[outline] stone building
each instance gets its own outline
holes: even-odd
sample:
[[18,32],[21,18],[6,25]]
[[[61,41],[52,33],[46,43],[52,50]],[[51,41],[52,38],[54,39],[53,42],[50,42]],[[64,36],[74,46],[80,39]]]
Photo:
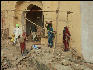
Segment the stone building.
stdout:
[[[30,26],[32,22],[37,23],[37,25],[41,25],[44,30],[45,28],[45,37],[47,34],[47,29],[45,27],[46,21],[52,21],[53,30],[57,32],[56,37],[54,44],[56,44],[56,48],[58,46],[62,46],[63,44],[62,39],[63,41],[63,30],[64,26],[69,26],[69,29],[71,33],[71,39],[70,46],[76,50],[77,50],[79,56],[84,56],[85,59],[91,62],[92,61],[93,63],[93,50],[92,52],[93,46],[93,38],[92,40],[93,32],[92,20],[93,14],[92,15],[93,9],[93,2],[71,1],[2,1],[1,4],[1,8],[2,18],[3,20],[1,26],[2,24],[2,28],[6,27],[9,28],[9,36],[11,36],[13,32],[13,30],[16,24],[20,24],[20,28],[25,31],[27,30],[29,33],[30,29]],[[69,11],[73,13],[67,14],[67,13]],[[47,41],[47,39],[43,38],[43,40]],[[31,11],[31,10],[35,10],[36,11]],[[37,10],[40,10],[38,13]],[[37,14],[37,16],[33,15],[36,14]],[[31,22],[28,21],[30,20]],[[89,59],[88,57],[89,54]],[[88,11],[89,10],[91,11]]]

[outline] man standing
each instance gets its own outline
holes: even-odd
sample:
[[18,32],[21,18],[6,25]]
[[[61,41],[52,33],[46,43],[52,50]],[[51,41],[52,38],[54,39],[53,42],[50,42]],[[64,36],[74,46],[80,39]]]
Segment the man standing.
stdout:
[[16,44],[18,40],[18,36],[21,35],[21,31],[19,27],[19,24],[16,24],[16,28],[14,29],[14,33],[15,37],[14,40],[14,44]]
[[33,41],[35,41],[37,29],[36,25],[32,25],[32,31]]
[[63,34],[63,41],[65,48],[64,46],[64,51],[68,51],[69,49],[70,36],[71,36],[69,31],[67,27],[68,26],[64,27]]
[[48,47],[49,45],[51,49],[53,45],[53,29],[51,25],[48,32]]

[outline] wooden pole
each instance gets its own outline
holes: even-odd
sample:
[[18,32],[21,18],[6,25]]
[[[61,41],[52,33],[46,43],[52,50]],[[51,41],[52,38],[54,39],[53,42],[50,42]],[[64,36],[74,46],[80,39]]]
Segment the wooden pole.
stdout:
[[55,52],[55,49],[57,45],[57,32],[58,22],[59,12],[60,2],[58,0],[58,6],[56,12],[57,15],[56,20],[56,36],[54,48],[53,53]]

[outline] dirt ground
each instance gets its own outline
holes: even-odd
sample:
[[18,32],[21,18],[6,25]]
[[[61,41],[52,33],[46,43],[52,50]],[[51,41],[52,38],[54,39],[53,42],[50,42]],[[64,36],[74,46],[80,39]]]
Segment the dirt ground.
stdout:
[[77,56],[75,51],[72,50],[74,49],[70,49],[70,51],[66,52],[64,52],[62,47],[50,48],[48,46],[42,45],[36,45],[42,48],[38,49],[31,49],[31,47],[33,43],[31,42],[26,42],[26,47],[28,51],[28,53],[24,56],[21,55],[19,44],[18,44],[15,46],[12,45],[9,40],[2,40],[1,45],[1,70],[93,70],[93,65],[92,63],[88,63],[83,60],[83,58],[82,58],[78,56]]

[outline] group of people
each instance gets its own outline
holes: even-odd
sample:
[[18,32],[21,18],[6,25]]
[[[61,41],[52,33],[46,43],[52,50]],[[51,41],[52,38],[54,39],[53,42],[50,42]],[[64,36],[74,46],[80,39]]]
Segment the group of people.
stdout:
[[[67,26],[65,26],[63,30],[63,41],[64,47],[64,51],[69,51],[69,47],[70,37],[71,35],[69,30]],[[55,32],[53,30],[52,25],[52,21],[48,22],[45,23],[49,25],[46,26],[48,33],[48,45],[51,49],[53,46],[53,40],[55,36]]]
[[[26,43],[25,45],[26,37],[26,32],[23,32],[23,34],[19,27],[19,24],[16,24],[16,28],[15,28],[13,33],[14,33],[12,36],[11,42],[12,41],[14,45],[18,42],[20,43],[21,53],[23,56],[25,49],[26,51]],[[69,50],[69,46],[70,38],[71,35],[67,26],[65,28],[64,26],[63,35],[63,39],[64,47],[64,51],[68,51]],[[47,25],[48,35],[48,45],[51,49],[53,46],[53,40],[55,36],[54,37],[54,32],[52,26],[52,25],[48,26]]]
[[42,37],[44,32],[43,31],[42,27],[41,26],[39,27],[35,25],[31,25],[30,30],[30,35],[27,36],[31,36],[31,40],[34,42],[42,40],[40,38]]
[[26,43],[25,45],[26,37],[26,32],[23,32],[23,34],[20,28],[19,29],[19,24],[16,24],[16,28],[14,30],[11,41],[13,42],[13,45],[17,45],[15,44],[20,43],[21,53],[23,56],[24,54],[25,49],[26,51]]
[[[63,32],[63,41],[64,47],[64,51],[69,51],[69,47],[70,37],[71,35],[67,26],[65,26]],[[55,36],[55,34],[52,27],[52,23],[48,23],[48,25],[46,26],[48,33],[48,45],[51,49],[53,46],[53,40]]]

